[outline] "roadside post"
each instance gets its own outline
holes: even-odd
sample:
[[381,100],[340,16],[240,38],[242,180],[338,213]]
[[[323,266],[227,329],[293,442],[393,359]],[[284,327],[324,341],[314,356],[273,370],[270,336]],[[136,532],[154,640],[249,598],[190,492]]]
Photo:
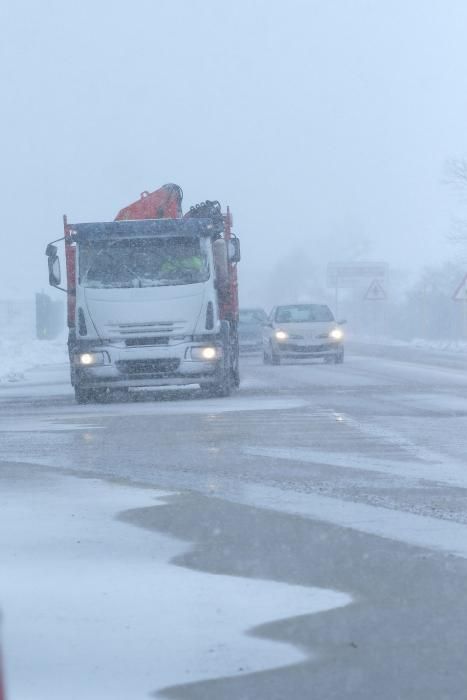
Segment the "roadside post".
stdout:
[[[2,648],[1,639],[1,628],[0,630],[0,700],[6,700],[6,695],[3,668]],[[0,617],[0,629],[2,620],[1,619],[1,614]]]
[[458,301],[462,302],[462,335],[467,338],[467,274],[466,274],[454,292],[452,298],[454,301]]
[[[364,296],[364,301],[387,301],[387,295],[382,283],[377,279],[373,279]],[[383,314],[379,313],[379,308],[375,305],[373,305],[373,322],[372,324],[374,331],[378,324],[378,319],[381,317],[382,321],[379,325],[378,331],[382,330],[386,331],[386,323],[385,304],[383,307]]]

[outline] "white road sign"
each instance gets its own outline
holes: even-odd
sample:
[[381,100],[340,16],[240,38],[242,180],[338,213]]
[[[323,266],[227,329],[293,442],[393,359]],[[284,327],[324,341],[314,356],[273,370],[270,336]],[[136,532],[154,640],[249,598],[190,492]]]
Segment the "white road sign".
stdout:
[[359,261],[348,263],[329,263],[327,267],[327,285],[333,287],[353,287],[363,279],[375,279],[384,280],[387,274],[388,266],[385,262]]
[[467,301],[467,273],[455,291],[452,298],[457,301]]
[[386,300],[387,296],[385,291],[382,285],[379,280],[375,279],[370,285],[363,299],[370,300]]

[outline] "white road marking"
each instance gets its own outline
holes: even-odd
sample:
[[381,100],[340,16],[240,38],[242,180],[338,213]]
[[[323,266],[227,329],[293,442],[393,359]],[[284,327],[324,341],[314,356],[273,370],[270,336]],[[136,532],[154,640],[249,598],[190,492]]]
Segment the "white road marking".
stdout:
[[296,515],[396,541],[454,555],[467,559],[467,525],[447,521],[435,518],[420,516],[397,510],[384,508],[313,494],[302,494],[272,487],[246,486],[244,492],[233,500],[248,505]]
[[341,453],[301,448],[256,447],[252,446],[243,448],[245,454],[275,459],[282,459],[312,464],[327,465],[340,468],[381,473],[393,476],[420,479],[456,487],[467,488],[467,464],[439,462],[440,455],[431,454],[432,459],[428,463],[400,460],[383,460],[358,454],[346,453]]
[[35,432],[45,433],[52,432],[63,432],[83,430],[92,430],[101,429],[105,426],[94,425],[85,423],[65,423],[55,422],[52,418],[48,419],[11,418],[7,420],[3,418],[0,423],[0,432],[20,432],[24,433]]

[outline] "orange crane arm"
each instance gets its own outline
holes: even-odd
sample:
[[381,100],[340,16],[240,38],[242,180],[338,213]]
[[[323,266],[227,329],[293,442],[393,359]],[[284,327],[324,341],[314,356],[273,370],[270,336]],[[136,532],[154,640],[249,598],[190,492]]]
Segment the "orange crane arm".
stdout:
[[182,215],[182,203],[183,193],[180,187],[175,184],[166,184],[159,189],[151,193],[146,191],[142,193],[140,199],[124,208],[120,210],[115,218],[117,220],[154,219],[165,218],[180,218]]

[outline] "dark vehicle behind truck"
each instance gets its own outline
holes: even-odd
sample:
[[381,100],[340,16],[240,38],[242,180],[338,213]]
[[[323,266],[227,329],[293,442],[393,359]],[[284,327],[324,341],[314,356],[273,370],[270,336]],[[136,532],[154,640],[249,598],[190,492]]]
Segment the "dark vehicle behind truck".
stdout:
[[262,329],[263,325],[267,320],[267,314],[261,307],[255,308],[244,308],[239,310],[239,326],[238,326],[240,350],[243,352],[254,351],[260,351],[262,348]]

